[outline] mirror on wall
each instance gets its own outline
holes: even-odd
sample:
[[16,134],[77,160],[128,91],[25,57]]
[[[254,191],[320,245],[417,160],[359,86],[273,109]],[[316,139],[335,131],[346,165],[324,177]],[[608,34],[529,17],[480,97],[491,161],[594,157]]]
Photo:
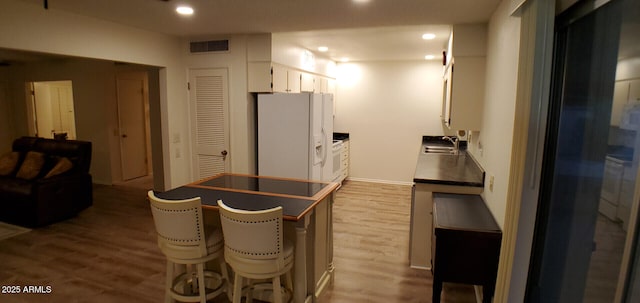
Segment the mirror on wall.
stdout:
[[29,130],[29,135],[47,138],[64,139],[76,139],[75,117],[72,81],[59,81],[33,82],[27,83],[27,91],[28,95],[27,102],[27,109],[30,117]]

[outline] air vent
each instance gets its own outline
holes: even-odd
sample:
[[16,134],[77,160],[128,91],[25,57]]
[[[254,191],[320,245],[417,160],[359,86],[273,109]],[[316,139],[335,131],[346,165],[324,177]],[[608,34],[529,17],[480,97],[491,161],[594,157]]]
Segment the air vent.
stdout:
[[229,50],[229,40],[214,40],[212,41],[208,41],[190,42],[190,49],[191,53],[212,52],[221,52]]

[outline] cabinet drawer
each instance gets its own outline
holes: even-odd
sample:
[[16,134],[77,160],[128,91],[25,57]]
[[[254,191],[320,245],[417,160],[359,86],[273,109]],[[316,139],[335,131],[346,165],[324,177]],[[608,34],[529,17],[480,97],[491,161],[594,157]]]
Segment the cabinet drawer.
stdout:
[[599,208],[599,212],[608,218],[612,220],[616,220],[617,214],[617,205],[615,205],[604,199],[600,199]]

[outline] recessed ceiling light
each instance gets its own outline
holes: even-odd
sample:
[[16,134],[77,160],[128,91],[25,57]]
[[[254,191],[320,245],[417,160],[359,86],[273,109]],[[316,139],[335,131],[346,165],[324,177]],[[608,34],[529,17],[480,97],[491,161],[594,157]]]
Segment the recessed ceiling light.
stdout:
[[327,52],[329,48],[326,46],[320,46],[319,48],[318,46],[318,51],[323,52]]
[[435,34],[431,33],[426,33],[422,35],[422,39],[427,40],[431,40],[435,38],[436,36]]
[[425,60],[432,60],[436,57],[433,55],[427,55],[423,58],[425,58]]
[[341,58],[340,61],[344,63],[349,62],[349,58],[345,57]]
[[176,8],[176,12],[179,14],[184,15],[192,15],[194,12],[193,8],[192,8],[188,6],[180,6]]
[[367,3],[371,1],[372,0],[351,0],[355,3]]

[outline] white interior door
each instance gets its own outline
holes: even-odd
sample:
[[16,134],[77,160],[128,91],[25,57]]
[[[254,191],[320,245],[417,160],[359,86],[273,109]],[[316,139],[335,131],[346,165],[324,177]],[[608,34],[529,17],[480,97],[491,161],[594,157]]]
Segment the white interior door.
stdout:
[[76,139],[75,120],[72,81],[50,81],[46,82],[33,82],[33,106],[28,106],[29,110],[35,109],[34,115],[36,123],[36,129],[31,132],[40,137],[53,138],[55,133],[65,133],[67,139]]
[[51,111],[53,119],[53,133],[66,133],[68,139],[76,139],[75,128],[74,106],[73,102],[72,87],[71,81],[57,81],[51,83],[49,87],[50,93],[52,110]]
[[194,69],[189,71],[190,102],[193,145],[193,166],[194,178],[199,179],[212,176],[229,170],[229,145],[229,135],[227,118],[228,96],[228,75],[226,69]]
[[146,135],[145,122],[145,86],[144,79],[129,78],[118,76],[117,81],[117,92],[120,138],[122,177],[124,181],[148,175],[147,166]]
[[52,134],[54,131],[53,121],[51,100],[51,96],[49,88],[47,83],[42,82],[35,82],[34,87],[35,111],[37,131],[36,135],[39,137],[53,138]]

